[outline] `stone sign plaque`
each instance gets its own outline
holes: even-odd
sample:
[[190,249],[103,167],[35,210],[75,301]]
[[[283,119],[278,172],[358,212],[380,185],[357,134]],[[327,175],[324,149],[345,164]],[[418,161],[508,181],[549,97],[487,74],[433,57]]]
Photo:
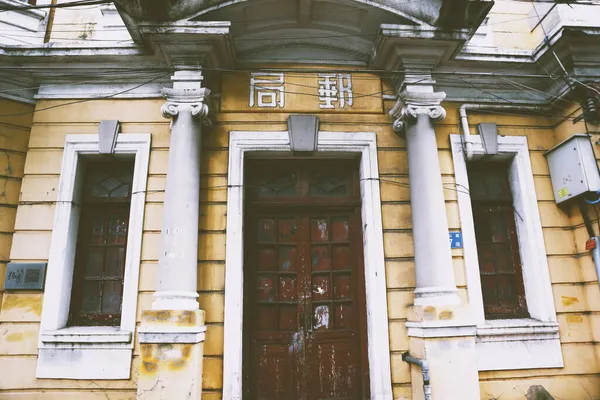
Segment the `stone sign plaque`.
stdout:
[[43,290],[44,286],[47,263],[8,263],[6,268],[5,285],[5,290]]

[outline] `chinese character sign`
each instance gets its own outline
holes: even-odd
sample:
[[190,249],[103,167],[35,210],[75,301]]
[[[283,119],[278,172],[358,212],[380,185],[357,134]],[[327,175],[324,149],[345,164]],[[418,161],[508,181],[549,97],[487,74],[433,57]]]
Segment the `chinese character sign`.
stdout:
[[331,109],[335,108],[335,103],[337,103],[340,109],[346,107],[344,106],[352,107],[353,103],[352,79],[350,74],[338,73],[318,73],[318,83],[319,87],[318,91],[319,97],[319,107],[322,109]]
[[255,104],[255,97],[257,97],[257,104],[259,108],[268,107],[274,108],[276,107],[283,108],[285,104],[284,95],[284,73],[260,73],[251,73],[250,82],[250,90],[249,105],[251,109]]
[[361,113],[376,113],[383,112],[382,83],[378,76],[361,72],[345,71],[339,71],[327,66],[328,69],[303,72],[293,72],[285,70],[264,70],[227,72],[222,80],[220,106],[222,111],[229,112],[244,112],[248,111],[260,113],[280,112],[293,113],[315,113],[319,112],[356,114]]

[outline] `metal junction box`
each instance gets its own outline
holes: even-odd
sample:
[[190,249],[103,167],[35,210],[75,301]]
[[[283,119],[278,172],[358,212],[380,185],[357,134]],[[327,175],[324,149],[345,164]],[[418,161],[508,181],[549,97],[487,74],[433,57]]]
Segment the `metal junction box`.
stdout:
[[576,134],[556,146],[552,149],[545,153],[549,167],[555,200],[557,204],[570,200],[588,192],[595,192],[600,190],[600,174],[590,139],[587,135],[581,134]]

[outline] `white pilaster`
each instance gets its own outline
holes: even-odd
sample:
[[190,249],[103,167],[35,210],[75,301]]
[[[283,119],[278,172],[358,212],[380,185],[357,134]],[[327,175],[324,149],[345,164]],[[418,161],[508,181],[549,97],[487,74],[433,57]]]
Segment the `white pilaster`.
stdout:
[[447,113],[440,104],[445,97],[443,92],[405,91],[400,93],[398,102],[391,113],[395,120],[393,126],[395,131],[405,133],[407,143],[415,261],[416,285],[414,302],[415,306],[436,305],[451,305],[460,303],[456,287],[448,235],[448,229],[441,174],[434,127],[434,122],[443,119]]
[[174,83],[172,89],[166,88],[162,92],[167,99],[161,110],[164,117],[172,118],[170,144],[162,232],[162,250],[160,255],[157,290],[152,306],[153,310],[197,310],[197,268],[200,168],[200,160],[202,125],[207,123],[208,106],[204,103],[211,90],[202,87],[202,73],[198,70],[176,71],[172,79]]

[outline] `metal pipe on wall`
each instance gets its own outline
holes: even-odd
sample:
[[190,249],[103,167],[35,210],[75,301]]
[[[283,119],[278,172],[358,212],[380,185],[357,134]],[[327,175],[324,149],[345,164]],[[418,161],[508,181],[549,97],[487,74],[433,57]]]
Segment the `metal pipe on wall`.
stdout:
[[467,110],[482,109],[524,109],[536,111],[540,111],[540,107],[535,106],[517,105],[499,105],[483,104],[465,103],[460,106],[459,111],[464,144],[465,144],[465,157],[468,162],[473,159],[473,144],[470,137],[470,128],[467,115]]
[[418,365],[421,368],[423,377],[423,382],[424,400],[431,400],[431,389],[430,382],[429,369],[428,365],[426,361],[412,356],[407,352],[402,354],[402,360],[410,364]]

